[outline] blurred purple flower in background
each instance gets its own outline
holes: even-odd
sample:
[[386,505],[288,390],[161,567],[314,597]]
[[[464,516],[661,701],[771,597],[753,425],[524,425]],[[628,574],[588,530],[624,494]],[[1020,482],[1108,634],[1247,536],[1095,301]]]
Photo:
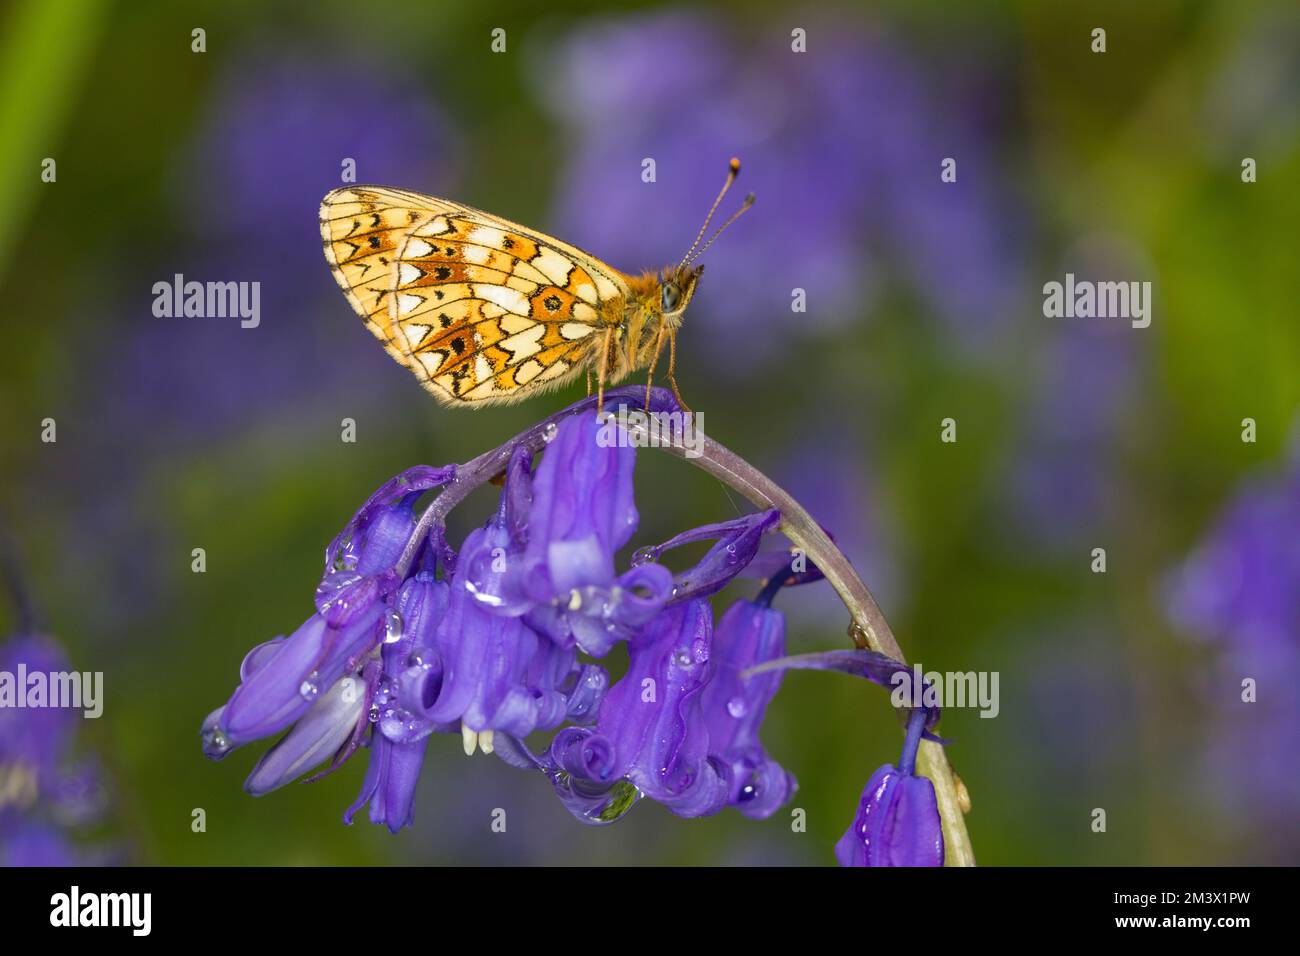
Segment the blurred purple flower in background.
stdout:
[[[794,437],[787,452],[773,471],[780,483],[796,497],[823,528],[832,530],[835,542],[850,559],[883,607],[900,606],[905,598],[905,564],[889,520],[888,509],[881,506],[877,485],[868,466],[870,452],[863,435],[865,424],[831,410],[834,404],[828,400],[822,428]],[[818,598],[812,589],[797,589],[784,599],[787,615],[807,626],[842,627],[839,609]]]
[[[1281,826],[1286,835],[1271,843],[1277,852],[1295,847],[1294,813],[1300,802],[1300,781],[1293,764],[1300,747],[1300,549],[1300,431],[1289,458],[1275,474],[1256,476],[1243,481],[1200,544],[1165,583],[1165,604],[1169,618],[1180,631],[1213,647],[1220,656],[1206,684],[1207,755],[1202,770],[1204,788],[1219,801],[1237,812],[1242,825]],[[1255,702],[1243,702],[1244,679],[1256,682]]]
[[[675,262],[685,251],[732,154],[743,158],[746,189],[755,192],[764,212],[736,226],[725,240],[726,253],[707,257],[707,276],[698,295],[707,319],[694,334],[724,341],[739,370],[750,360],[775,357],[793,334],[833,330],[859,319],[879,284],[882,258],[897,255],[914,292],[965,342],[996,338],[1008,314],[1007,297],[1015,285],[1017,255],[1005,228],[1007,218],[979,170],[993,165],[983,138],[961,111],[946,111],[905,55],[865,24],[842,20],[808,27],[816,56],[795,54],[779,32],[746,44],[707,17],[684,10],[610,17],[563,40],[563,51],[535,70],[545,104],[562,104],[573,158],[561,185],[557,232],[630,271]],[[960,156],[961,171],[956,183],[940,182],[940,161],[945,156]],[[795,287],[807,290],[808,312],[791,321],[791,296]],[[641,182],[642,161],[655,160],[656,182]]]
[[[386,357],[359,349],[352,363],[338,363],[337,354],[366,334],[344,307],[331,314],[317,305],[337,302],[337,291],[321,253],[317,219],[321,196],[343,183],[344,161],[354,161],[356,181],[400,184],[436,192],[452,192],[457,173],[456,137],[444,113],[418,91],[423,87],[384,61],[354,58],[350,64],[320,53],[250,50],[233,59],[212,90],[212,104],[192,143],[177,158],[172,187],[185,241],[164,274],[141,280],[140,335],[126,344],[118,365],[125,387],[123,416],[132,420],[146,408],[155,438],[191,440],[213,428],[244,427],[248,414],[342,385],[354,375],[382,384]],[[260,282],[261,320],[257,328],[243,329],[234,321],[152,318],[144,294],[153,280],[171,280],[173,270],[193,279]],[[172,423],[158,417],[167,407],[176,409]],[[111,382],[104,394],[118,394]]]
[[[1140,407],[1147,363],[1148,329],[1134,329],[1126,318],[1042,318],[1044,337],[1030,355],[1028,390],[1017,402],[1026,412],[1010,474],[1000,504],[1008,526],[1018,532],[1018,546],[1038,553],[1076,552],[1086,535],[1117,519],[1124,507],[1128,488],[1120,471],[1132,410]],[[1079,241],[1061,257],[1061,268],[1051,279],[1062,282],[1068,271],[1079,281],[1106,281],[1119,276],[1158,274],[1147,255],[1122,236],[1096,233]]]
[[[80,866],[110,862],[107,847],[81,847],[76,842],[77,831],[94,824],[102,817],[107,803],[98,763],[78,753],[77,727],[89,708],[102,710],[102,696],[93,705],[84,683],[91,675],[72,675],[68,658],[57,642],[39,633],[39,616],[25,582],[25,575],[16,546],[0,526],[0,575],[14,603],[14,620],[21,633],[0,644],[0,866]],[[80,699],[65,700],[60,688],[82,686]]]
[[[0,866],[50,866],[85,865],[100,862],[101,853],[79,848],[74,839],[76,830],[96,821],[105,806],[97,765],[76,755],[77,724],[83,717],[80,710],[46,704],[42,706],[17,706],[15,699],[0,702]],[[0,671],[15,683],[5,692],[21,694],[26,689],[17,687],[19,675],[48,675],[66,673],[71,669],[62,649],[47,637],[29,635],[14,637],[0,647]]]
[[1109,328],[1082,320],[1077,324],[1053,330],[1052,338],[1035,357],[1025,425],[1002,503],[1011,527],[1018,531],[1023,544],[1037,551],[1076,549],[1081,536],[1114,517],[1116,504],[1123,500],[1123,486],[1115,466],[1122,445],[1120,432],[1126,410],[1132,405],[1136,388],[1133,332],[1127,328]]
[[[131,280],[125,301],[88,303],[87,312],[117,311],[130,317],[116,326],[128,331],[113,337],[97,365],[97,387],[73,399],[94,407],[69,410],[66,417],[92,420],[54,476],[36,476],[34,485],[90,474],[99,475],[99,495],[77,498],[76,537],[67,547],[68,567],[94,581],[107,577],[98,606],[103,621],[156,604],[159,572],[150,562],[168,549],[153,510],[130,507],[152,468],[196,446],[270,427],[302,413],[296,405],[322,406],[338,400],[355,416],[385,402],[404,384],[381,349],[370,348],[369,335],[341,300],[321,251],[317,220],[321,196],[341,184],[345,160],[355,160],[357,178],[452,193],[458,173],[457,138],[445,113],[419,92],[424,86],[392,68],[391,61],[283,49],[253,50],[226,59],[192,142],[179,149],[171,177],[174,216],[168,245],[150,259],[154,273],[140,274],[135,259],[115,267]],[[260,321],[256,328],[241,328],[238,318],[156,318],[152,313],[154,282],[171,282],[177,273],[189,281],[260,282]],[[143,542],[90,569],[81,542],[85,537]]]

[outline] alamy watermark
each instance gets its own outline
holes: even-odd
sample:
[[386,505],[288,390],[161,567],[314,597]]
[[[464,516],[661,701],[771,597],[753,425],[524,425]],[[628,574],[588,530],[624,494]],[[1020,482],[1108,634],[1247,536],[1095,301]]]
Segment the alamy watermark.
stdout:
[[15,672],[0,670],[0,708],[67,708],[83,710],[84,718],[99,719],[103,710],[103,672],[56,672],[28,671],[26,664],[20,662]]
[[1128,318],[1133,328],[1145,328],[1150,325],[1152,316],[1152,283],[1148,281],[1104,281],[1076,280],[1073,273],[1066,273],[1065,282],[1050,281],[1043,285],[1043,315],[1048,318]]
[[891,693],[891,701],[895,707],[980,708],[980,718],[995,718],[1000,711],[999,692],[1000,672],[922,672],[920,664],[915,664],[911,671],[898,671],[890,678],[894,689]]
[[51,898],[50,925],[54,927],[116,927],[129,928],[134,936],[148,936],[151,931],[151,909],[152,895],[148,892],[97,893],[81,891],[79,886],[73,885],[67,893],[56,893]]
[[703,414],[698,412],[648,412],[620,407],[617,412],[607,410],[602,417],[602,426],[596,437],[599,447],[674,447],[682,449],[685,457],[692,459],[702,457],[704,439]]
[[260,323],[260,281],[186,281],[184,275],[177,272],[171,282],[161,281],[154,283],[152,289],[154,296],[153,311],[154,317],[239,318],[242,328],[256,328]]

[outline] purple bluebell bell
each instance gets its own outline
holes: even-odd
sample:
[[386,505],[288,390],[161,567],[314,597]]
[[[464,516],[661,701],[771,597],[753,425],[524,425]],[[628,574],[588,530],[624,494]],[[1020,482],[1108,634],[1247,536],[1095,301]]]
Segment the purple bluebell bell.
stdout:
[[613,555],[629,541],[638,523],[632,484],[635,448],[617,445],[603,446],[598,438],[603,425],[594,414],[576,414],[560,423],[550,439],[533,483],[527,545],[510,572],[514,588],[536,605],[525,617],[530,626],[561,644],[573,645],[596,657],[604,656],[615,643],[627,639],[656,614],[672,594],[671,573],[658,564],[644,564],[617,575]]
[[643,566],[660,558],[664,552],[686,544],[706,540],[716,540],[700,561],[689,572],[676,576],[671,599],[673,604],[708,597],[720,591],[754,560],[764,535],[774,530],[781,520],[779,511],[772,509],[728,521],[699,527],[682,533],[660,545],[640,549],[633,557],[634,564]]
[[629,642],[628,672],[605,695],[594,727],[568,726],[555,735],[546,751],[536,756],[516,737],[506,736],[496,751],[511,765],[546,772],[563,804],[582,822],[599,825],[615,821],[643,796],[654,799],[679,816],[692,817],[714,814],[726,806],[731,789],[730,764],[710,752],[709,730],[701,709],[701,694],[712,674],[710,655],[713,615],[706,601],[692,601],[667,608]]
[[[324,757],[315,748],[323,741],[348,739],[332,722],[351,712],[356,702],[348,691],[368,656],[401,626],[400,614],[387,603],[401,582],[394,568],[415,527],[412,503],[423,493],[448,481],[454,470],[418,466],[385,483],[363,505],[326,550],[326,571],[316,595],[317,612],[287,638],[278,638],[252,650],[241,665],[241,683],[226,705],[209,715],[202,729],[205,754],[219,760],[240,745],[282,731],[306,716],[308,723],[298,734],[290,734],[249,778],[249,788],[262,793],[286,782],[282,770],[298,766],[306,751]],[[326,701],[315,706],[323,693]]]
[[752,818],[766,818],[789,799],[797,787],[794,777],[768,756],[759,739],[759,730],[767,707],[781,685],[781,673],[764,673],[745,678],[742,674],[754,665],[781,658],[785,652],[785,616],[766,604],[739,600],[725,612],[716,627],[713,644],[716,671],[701,697],[702,718],[708,728],[710,752],[726,761],[731,770],[728,803]]
[[[531,607],[529,582],[547,581],[541,593],[550,595],[554,580],[562,587],[593,580],[588,574],[612,573],[613,557],[606,549],[613,537],[607,522],[583,529],[591,534],[584,538],[570,526],[546,525],[544,518],[557,519],[557,508],[545,508],[556,489],[539,479],[540,492],[534,493],[526,449],[520,448],[511,456],[497,514],[483,527],[471,532],[462,546],[450,584],[448,609],[436,632],[435,643],[442,660],[443,672],[440,694],[428,709],[428,718],[440,722],[460,721],[468,734],[500,731],[519,737],[558,726],[569,714],[569,690],[579,668],[575,646],[556,642],[526,624],[523,615]],[[566,431],[546,476],[550,482],[563,466],[570,431]],[[531,563],[527,549],[535,542],[548,545],[548,560]],[[577,568],[566,559],[581,552]],[[562,541],[547,539],[548,532]]]
[[707,602],[695,600],[666,609],[628,643],[629,663],[626,675],[609,690],[601,707],[595,731],[608,742],[607,748],[595,748],[589,740],[584,747],[581,767],[586,776],[605,782],[625,776],[639,790],[680,816],[692,817],[715,813],[726,805],[732,787],[730,766],[710,753],[709,727],[703,718],[701,694],[712,675],[712,612]]
[[385,825],[393,834],[414,823],[414,798],[429,738],[406,743],[396,743],[383,734],[372,735],[370,759],[360,795],[344,815],[345,822],[351,824],[356,812],[368,802],[371,822]]
[[284,737],[261,758],[246,782],[245,789],[254,795],[262,795],[295,779],[311,768],[332,757],[353,735],[367,703],[362,680],[359,676],[349,675],[341,678],[315,701]]
[[[429,708],[442,691],[443,667],[434,635],[446,616],[449,600],[447,583],[436,579],[434,571],[425,569],[406,581],[399,594],[396,608],[403,627],[382,646],[379,660],[369,662],[363,675],[367,721],[370,727],[368,768],[360,794],[343,817],[348,824],[363,805],[369,803],[371,822],[386,825],[393,833],[412,823],[415,788],[431,734],[457,732],[460,722],[441,723],[429,717]],[[361,743],[361,726],[348,746],[352,750]]]
[[929,779],[915,774],[915,758],[925,724],[925,712],[917,708],[910,718],[902,754],[897,766],[885,764],[873,774],[863,791],[854,819],[836,846],[836,856],[841,866],[942,866],[944,858],[943,835],[934,787]]

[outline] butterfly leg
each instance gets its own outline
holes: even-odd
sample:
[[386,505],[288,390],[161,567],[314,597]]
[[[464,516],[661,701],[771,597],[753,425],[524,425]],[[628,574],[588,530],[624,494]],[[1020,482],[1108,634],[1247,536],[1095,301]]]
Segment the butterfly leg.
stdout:
[[671,390],[676,400],[683,411],[688,414],[694,414],[681,395],[675,377],[676,331],[669,334],[669,362],[668,379]]
[[597,372],[597,413],[598,417],[603,411],[603,399],[612,342],[613,326],[607,326],[601,351],[600,362]]
[[647,413],[650,409],[653,375],[663,348],[667,330],[666,324],[661,323],[656,339],[653,355],[649,364],[646,389],[645,406]]

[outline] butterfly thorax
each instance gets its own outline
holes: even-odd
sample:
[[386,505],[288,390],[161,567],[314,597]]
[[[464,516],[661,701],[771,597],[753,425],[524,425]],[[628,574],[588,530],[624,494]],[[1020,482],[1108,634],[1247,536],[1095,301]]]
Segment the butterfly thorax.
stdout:
[[702,268],[682,269],[669,267],[659,271],[648,271],[641,274],[623,276],[630,292],[625,300],[612,304],[608,318],[614,328],[608,372],[611,381],[616,381],[635,371],[649,366],[669,335],[680,327],[685,309],[692,296]]

